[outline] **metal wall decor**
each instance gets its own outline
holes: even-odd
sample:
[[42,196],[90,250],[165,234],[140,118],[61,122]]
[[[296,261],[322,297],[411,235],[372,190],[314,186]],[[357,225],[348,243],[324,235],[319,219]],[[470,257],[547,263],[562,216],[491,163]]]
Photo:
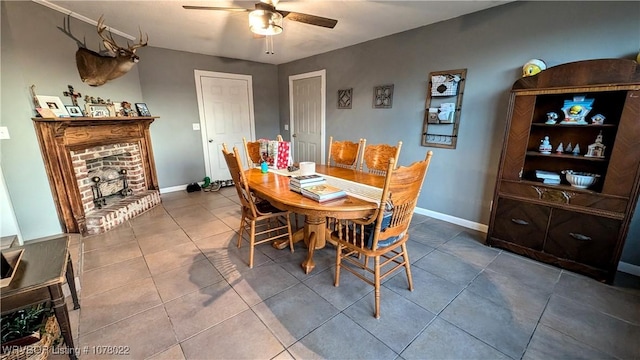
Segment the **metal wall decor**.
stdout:
[[340,109],[351,109],[352,107],[352,100],[353,90],[354,89],[351,88],[347,89],[342,89],[338,90],[338,95],[337,108]]
[[389,85],[374,86],[373,107],[376,108],[392,108],[393,93],[394,85],[392,84]]
[[466,76],[466,69],[459,69],[446,71],[430,72],[426,98],[422,137],[422,146],[455,149],[457,144],[457,138],[460,120],[462,101]]

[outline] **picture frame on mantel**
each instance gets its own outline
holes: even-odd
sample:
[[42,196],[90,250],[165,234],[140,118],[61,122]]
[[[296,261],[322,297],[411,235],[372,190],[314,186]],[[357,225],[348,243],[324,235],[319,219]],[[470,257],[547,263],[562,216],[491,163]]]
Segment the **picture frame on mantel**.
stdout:
[[36,97],[41,108],[47,108],[51,110],[56,117],[68,117],[70,116],[65,106],[62,102],[60,98],[56,96],[36,95]]
[[80,117],[84,116],[82,109],[78,106],[72,105],[65,105],[66,108],[68,112],[71,117]]
[[115,116],[114,113],[113,105],[103,104],[86,104],[86,113],[88,117],[100,118],[107,117]]
[[138,113],[141,117],[151,116],[151,114],[146,104],[147,103],[135,103],[135,106]]

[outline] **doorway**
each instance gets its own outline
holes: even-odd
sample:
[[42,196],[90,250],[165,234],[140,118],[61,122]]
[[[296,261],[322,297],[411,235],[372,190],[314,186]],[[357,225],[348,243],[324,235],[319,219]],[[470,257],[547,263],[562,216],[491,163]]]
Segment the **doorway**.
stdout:
[[294,162],[311,161],[320,164],[325,164],[325,127],[326,105],[326,69],[318,71],[295,75],[289,77],[290,128],[293,156]]
[[195,79],[198,104],[206,174],[213,180],[230,178],[227,166],[222,154],[222,144],[226,143],[229,150],[236,146],[246,159],[242,140],[243,136],[251,141],[255,136],[255,121],[254,117],[252,79],[251,75],[245,75],[195,70]]

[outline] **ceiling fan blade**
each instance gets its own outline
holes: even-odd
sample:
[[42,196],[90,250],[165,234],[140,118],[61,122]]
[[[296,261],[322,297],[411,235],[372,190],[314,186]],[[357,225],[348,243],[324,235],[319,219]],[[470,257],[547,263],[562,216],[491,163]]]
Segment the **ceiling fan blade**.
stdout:
[[221,7],[199,6],[192,6],[184,5],[182,6],[184,9],[193,10],[218,10],[222,11],[239,12],[248,12],[252,10],[252,9],[241,8]]
[[301,13],[284,11],[282,10],[275,10],[282,14],[284,18],[290,20],[323,27],[329,28],[333,28],[337,25],[337,20],[318,16]]

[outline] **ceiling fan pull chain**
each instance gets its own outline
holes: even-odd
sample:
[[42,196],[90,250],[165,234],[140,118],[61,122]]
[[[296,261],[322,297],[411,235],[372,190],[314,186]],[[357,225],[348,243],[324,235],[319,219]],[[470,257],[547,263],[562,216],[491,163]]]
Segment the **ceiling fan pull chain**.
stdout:
[[266,48],[265,53],[268,54],[274,54],[273,42],[273,38],[271,35],[267,35],[266,37],[265,35],[265,44]]

